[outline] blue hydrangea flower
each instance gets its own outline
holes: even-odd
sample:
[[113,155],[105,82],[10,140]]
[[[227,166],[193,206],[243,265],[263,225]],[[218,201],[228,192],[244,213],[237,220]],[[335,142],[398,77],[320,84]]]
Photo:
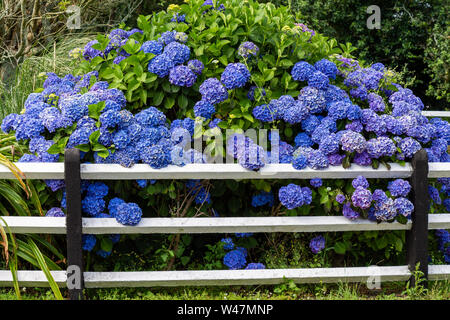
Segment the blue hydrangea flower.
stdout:
[[95,246],[96,242],[96,238],[94,235],[90,234],[85,234],[87,235],[82,235],[82,249],[85,251],[92,251],[92,250]]
[[376,220],[381,221],[389,221],[395,218],[397,214],[397,211],[394,205],[394,200],[390,198],[387,198],[387,199],[383,201],[375,202],[374,210],[373,214]]
[[241,44],[238,49],[238,55],[246,59],[252,56],[254,56],[256,57],[259,51],[259,48],[253,42],[247,41]]
[[298,97],[298,101],[302,103],[307,109],[308,113],[314,114],[323,112],[326,108],[327,105],[325,96],[324,91],[311,86],[306,87],[302,88]]
[[155,127],[159,126],[164,125],[166,121],[166,117],[163,112],[154,107],[150,107],[148,108],[143,110],[136,114],[134,118],[142,127]]
[[295,170],[301,170],[307,167],[308,161],[307,156],[306,156],[302,154],[295,157],[293,157],[292,164]]
[[338,72],[337,66],[332,62],[326,59],[324,59],[317,61],[314,65],[315,69],[321,72],[327,76],[331,79],[336,79],[336,76]]
[[199,86],[199,91],[202,96],[202,100],[206,100],[212,104],[217,104],[224,101],[228,99],[228,92],[224,86],[220,82],[220,81],[215,78],[208,78]]
[[167,31],[163,33],[162,33],[158,39],[157,41],[164,45],[168,45],[170,43],[176,41],[175,38],[176,31]]
[[264,104],[254,107],[252,113],[255,118],[263,122],[272,122],[277,119],[277,114],[276,110],[272,110],[271,105],[265,104]]
[[360,153],[364,151],[366,149],[367,143],[364,137],[359,133],[351,131],[347,131],[341,136],[340,143],[342,147],[342,150],[351,152],[355,152]]
[[241,269],[246,265],[246,260],[245,256],[241,250],[235,250],[228,252],[224,257],[223,262],[230,270],[234,270]]
[[228,237],[229,238],[222,238],[221,241],[223,244],[223,248],[226,250],[233,250],[235,246],[232,239]]
[[308,86],[310,86],[319,89],[325,89],[328,87],[329,83],[329,78],[323,73],[319,71],[317,71],[315,72],[309,76],[308,80]]
[[403,139],[398,143],[398,147],[399,147],[406,158],[412,158],[416,152],[418,152],[421,148],[421,144],[412,138],[408,137]]
[[136,225],[140,222],[142,215],[142,211],[136,203],[122,203],[124,204],[119,204],[116,209],[116,213],[115,217],[117,221],[118,222],[124,225]]
[[298,147],[310,147],[314,144],[308,134],[304,132],[301,132],[296,136],[294,140],[295,145],[296,149]]
[[289,210],[302,206],[304,203],[302,188],[299,186],[294,184],[290,184],[288,185],[280,188],[279,191],[279,199],[282,204]]
[[432,201],[439,205],[442,204],[442,201],[439,194],[439,190],[434,187],[430,185],[428,187],[429,194]]
[[125,201],[117,197],[114,198],[109,201],[108,208],[108,210],[110,215],[115,218],[117,215],[117,207],[120,205],[125,203]]
[[175,65],[174,61],[165,53],[158,55],[151,59],[148,65],[148,71],[155,74],[159,77],[162,78],[168,75],[171,68],[172,69]]
[[319,150],[323,152],[326,156],[327,155],[339,152],[339,142],[334,133],[331,133],[331,134],[324,136],[321,140],[319,144]]
[[395,197],[406,197],[409,193],[411,191],[411,187],[410,183],[406,180],[402,179],[395,179],[397,180],[390,181],[388,184],[388,189],[392,196]]
[[164,48],[163,53],[165,55],[176,65],[182,64],[189,60],[190,54],[190,48],[187,46],[181,43],[175,41],[170,43]]
[[93,217],[95,217],[102,213],[106,207],[105,202],[103,199],[95,196],[86,196],[82,201],[82,211],[86,213]]
[[213,105],[207,101],[201,100],[194,105],[194,113],[196,117],[203,117],[207,119],[210,119],[215,112],[216,111],[214,105]]
[[171,69],[169,73],[169,82],[174,85],[184,87],[191,87],[195,82],[197,78],[197,77],[193,71],[188,67],[186,66],[180,65]]
[[272,192],[262,192],[258,194],[257,194],[252,197],[252,201],[251,204],[253,207],[257,207],[266,205],[273,206],[274,202],[274,196]]
[[314,150],[309,153],[307,158],[308,160],[308,166],[313,169],[318,170],[327,168],[329,165],[328,159],[326,155],[320,150]]
[[163,168],[168,166],[171,162],[171,155],[170,150],[161,145],[157,144],[146,148],[140,151],[141,159],[143,163],[149,164],[152,168],[157,169]]
[[316,70],[312,65],[307,62],[303,61],[300,61],[295,64],[291,72],[292,78],[296,81],[307,81],[312,75]]
[[221,81],[228,90],[234,89],[242,87],[247,83],[250,78],[250,73],[245,65],[241,63],[229,63],[226,67],[221,76]]

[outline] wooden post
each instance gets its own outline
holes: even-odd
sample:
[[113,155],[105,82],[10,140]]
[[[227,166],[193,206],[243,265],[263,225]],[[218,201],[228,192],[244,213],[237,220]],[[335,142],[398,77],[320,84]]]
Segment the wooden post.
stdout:
[[[412,191],[413,197],[414,211],[412,214],[412,229],[406,232],[407,261],[410,271],[415,271],[415,267],[419,262],[419,269],[424,275],[425,281],[428,277],[428,216],[430,200],[429,202],[428,183],[428,159],[427,152],[423,149],[422,149],[414,155],[412,162],[413,172],[411,178]],[[410,281],[411,287],[416,285],[414,277],[411,277]],[[423,284],[426,286],[426,280]]]
[[67,214],[66,220],[67,236],[67,286],[69,290],[69,298],[72,300],[79,300],[83,299],[84,278],[83,273],[82,236],[81,196],[80,154],[80,149],[69,149],[65,151],[65,165],[64,171],[66,192]]

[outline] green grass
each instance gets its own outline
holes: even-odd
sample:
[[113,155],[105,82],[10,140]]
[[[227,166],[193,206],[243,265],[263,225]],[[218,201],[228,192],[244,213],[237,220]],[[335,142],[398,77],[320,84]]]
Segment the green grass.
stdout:
[[68,56],[69,51],[77,47],[83,47],[88,41],[92,40],[93,36],[85,36],[78,34],[74,34],[65,38],[57,43],[55,48],[49,48],[42,54],[38,56],[32,56],[25,59],[19,66],[16,71],[16,75],[13,84],[4,84],[0,82],[0,120],[4,118],[7,114],[14,113],[18,113],[23,109],[23,105],[28,95],[43,85],[43,79],[38,74],[49,72],[54,72],[61,76],[72,72],[74,68],[73,60]]
[[[406,294],[405,282],[383,283],[380,290],[368,290],[364,284],[353,284],[341,283],[335,284],[272,286],[259,286],[245,287],[241,286],[215,287],[147,288],[122,288],[100,289],[86,289],[87,296],[92,300],[407,300],[411,299],[418,300],[450,300],[450,281],[438,281],[429,283],[428,289],[417,295]],[[50,300],[55,298],[48,288],[22,289],[22,300]],[[14,289],[3,288],[0,291],[0,300],[16,300]]]

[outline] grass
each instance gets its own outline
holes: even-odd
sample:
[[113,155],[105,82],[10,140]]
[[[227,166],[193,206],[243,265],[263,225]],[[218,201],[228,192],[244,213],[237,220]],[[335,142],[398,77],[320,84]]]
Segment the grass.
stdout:
[[33,92],[38,88],[42,87],[43,79],[39,75],[44,72],[54,72],[61,76],[72,72],[74,67],[72,60],[68,55],[69,51],[77,47],[82,47],[94,37],[82,36],[78,34],[68,36],[57,43],[55,47],[49,48],[42,54],[38,56],[32,56],[25,59],[19,66],[16,71],[16,75],[13,83],[8,85],[0,82],[0,114],[0,120],[10,113],[18,113],[23,109],[23,105],[28,95]]
[[[405,282],[384,283],[380,290],[370,290],[363,284],[354,284],[340,283],[336,284],[296,285],[291,285],[279,290],[281,286],[259,286],[245,287],[241,286],[215,287],[145,288],[121,288],[99,289],[87,289],[86,293],[90,300],[411,300],[450,300],[450,281],[436,281],[429,283],[428,289],[422,290],[421,294],[417,295],[405,290]],[[55,298],[48,288],[22,289],[22,300],[51,300]],[[0,300],[16,300],[14,289],[1,288],[0,293]]]

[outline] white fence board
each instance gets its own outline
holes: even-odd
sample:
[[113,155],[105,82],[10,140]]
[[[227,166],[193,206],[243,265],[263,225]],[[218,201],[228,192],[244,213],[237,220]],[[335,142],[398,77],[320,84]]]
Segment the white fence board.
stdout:
[[[359,166],[354,164],[348,169],[338,166],[332,166],[323,170],[315,170],[311,169],[295,170],[291,164],[268,164],[259,171],[255,172],[244,168],[238,164],[191,164],[181,167],[172,165],[161,169],[154,169],[145,164],[137,164],[130,168],[126,168],[116,164],[81,164],[81,178],[88,180],[124,180],[147,179],[261,179],[304,179],[321,178],[326,179],[341,178],[348,179],[363,175],[367,178],[406,178],[411,176],[412,169],[409,163],[404,166],[393,163],[390,171],[382,165],[376,170],[369,167]],[[28,179],[64,179],[64,163],[15,163]],[[14,175],[5,166],[0,166],[0,179],[15,179]]]
[[[340,166],[332,166],[323,170],[315,170],[307,168],[302,170],[296,170],[289,164],[268,164],[259,171],[255,172],[244,168],[238,164],[189,164],[183,167],[173,166],[173,165],[160,169],[153,169],[145,164],[137,164],[130,168],[126,168],[116,164],[81,164],[81,178],[89,180],[125,180],[148,179],[271,179],[310,179],[314,178],[331,179],[351,179],[363,174],[367,178],[407,178],[411,176],[412,168],[408,162],[404,167],[393,162],[390,170],[381,165],[379,170],[353,164],[348,170]],[[64,163],[15,163],[28,179],[64,179]],[[450,177],[450,163],[429,163],[429,178]],[[7,167],[0,166],[0,179],[16,179]]]
[[[369,267],[327,268],[279,269],[247,270],[211,270],[189,271],[149,271],[127,272],[84,272],[85,288],[130,287],[156,287],[220,285],[226,286],[233,285],[271,285],[283,283],[287,278],[297,283],[335,283],[340,281],[345,282],[365,282],[370,277],[379,277],[380,281],[406,281],[412,275],[407,266],[371,266]],[[19,285],[29,287],[48,287],[48,281],[42,271],[18,271]],[[450,265],[429,265],[429,280],[450,280]],[[13,287],[13,282],[11,272],[7,270],[0,270],[0,287]],[[66,287],[66,271],[50,271],[59,287]]]
[[[302,216],[298,217],[212,217],[190,218],[143,218],[137,226],[128,226],[120,224],[113,218],[83,218],[83,233],[88,234],[175,234],[194,233],[198,234],[205,233],[284,232],[335,232],[356,231],[407,230],[411,229],[411,221],[404,225],[396,222],[392,223],[378,223],[363,219],[350,220],[342,216]],[[55,217],[39,217],[7,216],[3,217],[13,233],[66,234],[66,219]],[[430,214],[429,219],[429,229],[450,229],[450,214]],[[0,219],[0,225],[5,225]]]
[[437,117],[446,118],[450,117],[450,111],[422,111],[422,115],[423,115],[427,117]]

